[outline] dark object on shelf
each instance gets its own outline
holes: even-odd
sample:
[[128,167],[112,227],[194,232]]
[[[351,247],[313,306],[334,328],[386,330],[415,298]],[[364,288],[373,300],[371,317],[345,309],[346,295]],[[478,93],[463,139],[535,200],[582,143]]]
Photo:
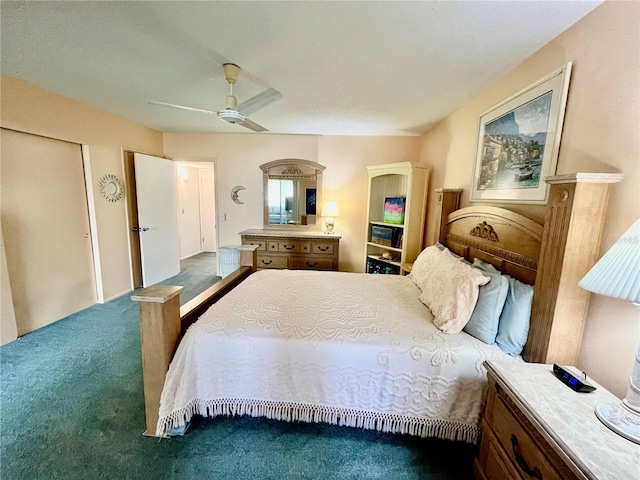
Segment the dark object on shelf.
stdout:
[[396,248],[402,248],[402,239],[403,233],[402,228],[378,226],[374,225],[371,228],[371,237],[370,241],[384,246],[388,246]]
[[378,261],[374,259],[370,258],[367,261],[367,273],[378,274],[391,274],[400,275],[400,267],[383,261]]
[[393,238],[393,228],[378,226],[371,226],[371,242],[372,242],[387,246],[392,246]]

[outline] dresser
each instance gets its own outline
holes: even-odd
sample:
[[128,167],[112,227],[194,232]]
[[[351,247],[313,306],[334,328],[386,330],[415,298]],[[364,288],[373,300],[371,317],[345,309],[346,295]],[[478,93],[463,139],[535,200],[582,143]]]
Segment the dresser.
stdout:
[[327,234],[317,231],[295,230],[251,229],[240,232],[243,245],[257,245],[257,269],[294,269],[317,270],[338,270],[340,234]]
[[[488,361],[484,363],[488,373],[489,386],[482,422],[482,439],[478,455],[474,463],[474,474],[476,479],[516,479],[559,480],[584,479],[637,480],[640,476],[640,446],[614,433],[598,420],[593,411],[597,404],[617,401],[616,397],[591,380],[598,390],[588,393],[579,393],[572,390],[554,376],[551,365],[527,363],[501,363]],[[568,367],[575,374],[582,374],[576,368]]]

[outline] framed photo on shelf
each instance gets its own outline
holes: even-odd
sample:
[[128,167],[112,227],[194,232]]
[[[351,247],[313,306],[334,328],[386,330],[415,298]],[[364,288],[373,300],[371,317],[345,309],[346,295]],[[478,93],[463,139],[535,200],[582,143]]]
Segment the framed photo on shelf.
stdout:
[[393,224],[404,224],[404,219],[406,199],[405,197],[386,197],[383,212],[383,222]]
[[570,63],[533,84],[491,109],[480,117],[476,154],[470,201],[482,201],[539,204],[547,203],[548,185],[544,182],[545,177],[555,174],[568,91],[571,68]]

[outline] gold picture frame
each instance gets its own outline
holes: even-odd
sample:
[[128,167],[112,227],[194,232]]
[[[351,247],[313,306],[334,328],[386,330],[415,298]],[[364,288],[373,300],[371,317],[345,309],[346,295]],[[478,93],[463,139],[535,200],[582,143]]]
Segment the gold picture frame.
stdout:
[[545,204],[548,199],[548,186],[543,179],[555,174],[568,91],[571,67],[569,63],[492,108],[480,117],[475,164],[469,201]]

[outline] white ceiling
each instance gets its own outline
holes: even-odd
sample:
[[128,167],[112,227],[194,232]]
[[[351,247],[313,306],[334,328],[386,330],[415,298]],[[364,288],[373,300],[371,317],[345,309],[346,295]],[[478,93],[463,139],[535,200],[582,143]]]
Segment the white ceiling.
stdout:
[[20,2],[0,1],[0,68],[1,72],[165,132],[252,132],[237,125],[229,125],[210,115],[149,105],[146,98],[213,110],[223,109],[228,89],[221,65],[228,61],[243,67],[234,92],[240,102],[270,87],[278,88],[284,98],[249,117],[274,133],[334,135],[420,135],[598,6],[602,1],[309,1],[245,1],[171,2],[149,1]]

